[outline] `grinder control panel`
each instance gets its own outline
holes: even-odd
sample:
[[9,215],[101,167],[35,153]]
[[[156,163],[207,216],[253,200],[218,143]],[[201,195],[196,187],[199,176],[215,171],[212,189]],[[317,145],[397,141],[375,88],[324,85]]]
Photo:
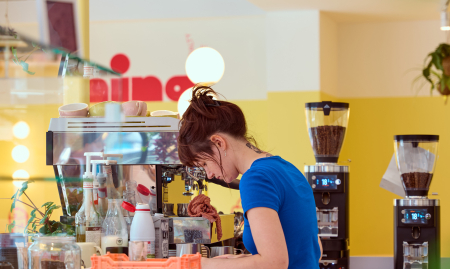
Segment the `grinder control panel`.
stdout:
[[427,224],[429,219],[431,219],[431,214],[427,212],[429,211],[426,209],[403,209],[401,212],[403,216],[402,220],[402,223],[409,224]]
[[312,183],[311,185],[313,189],[318,190],[337,190],[337,186],[341,184],[341,180],[337,178],[337,175],[314,175],[316,176],[312,176]]

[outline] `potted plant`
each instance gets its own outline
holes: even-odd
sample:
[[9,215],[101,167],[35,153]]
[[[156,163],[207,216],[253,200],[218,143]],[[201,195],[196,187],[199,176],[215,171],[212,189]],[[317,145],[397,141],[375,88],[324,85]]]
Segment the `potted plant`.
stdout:
[[425,59],[425,64],[421,74],[413,81],[416,82],[423,77],[427,82],[431,84],[430,89],[431,93],[435,89],[442,95],[444,96],[445,102],[450,94],[450,45],[445,43],[441,43],[433,52],[429,53]]
[[[26,226],[20,228],[24,228],[24,234],[56,235],[60,235],[62,234],[70,236],[74,236],[75,234],[74,230],[70,226],[57,221],[50,220],[52,212],[56,209],[61,208],[53,202],[46,202],[39,208],[36,206],[26,193],[29,184],[33,182],[32,180],[23,183],[21,188],[17,190],[15,194],[11,198],[12,202],[10,211],[12,212],[15,207],[16,203],[21,203],[33,209],[30,214],[31,215]],[[10,234],[12,230],[16,225],[14,220],[11,224],[7,225],[7,228]],[[22,195],[26,197],[28,201],[22,201],[21,199]]]

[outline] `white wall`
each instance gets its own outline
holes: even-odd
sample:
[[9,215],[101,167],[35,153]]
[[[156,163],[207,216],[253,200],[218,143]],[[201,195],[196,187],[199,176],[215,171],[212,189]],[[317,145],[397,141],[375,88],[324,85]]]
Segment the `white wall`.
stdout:
[[229,99],[266,99],[266,67],[265,16],[243,16],[241,17],[198,19],[171,20],[122,21],[114,22],[92,22],[90,28],[90,39],[91,59],[108,66],[111,59],[116,53],[123,53],[130,57],[131,63],[130,70],[123,75],[127,77],[153,75],[158,77],[164,84],[172,76],[185,74],[185,61],[190,52],[190,44],[187,40],[187,34],[194,44],[194,49],[203,46],[209,46],[220,52],[225,62],[225,72],[221,81],[214,88]]
[[[382,97],[413,96],[417,94],[411,87],[413,79],[420,74],[425,56],[436,48],[438,44],[446,41],[445,33],[441,31],[439,21],[413,21],[409,22],[340,24],[338,28],[338,97]],[[429,88],[427,84],[417,95],[429,95]]]
[[264,15],[265,11],[246,0],[230,0],[222,1],[200,0],[172,0],[168,1],[154,0],[133,0],[129,1],[117,0],[90,0],[90,13],[91,21],[106,21],[129,20],[166,19],[170,18],[174,19],[219,17],[228,16],[239,16]]
[[338,96],[338,89],[337,85],[338,79],[338,24],[328,17],[325,13],[321,12],[320,15],[320,90],[324,92],[333,96]]
[[235,100],[250,100],[267,99],[267,91],[316,91],[320,90],[319,55],[319,12],[315,10],[295,11],[268,12],[267,15],[185,19],[100,21],[91,21],[90,32],[91,59],[108,67],[111,59],[116,53],[123,53],[130,57],[131,67],[124,77],[153,75],[158,77],[163,84],[172,76],[185,74],[184,63],[192,48],[191,41],[196,49],[201,46],[209,46],[221,52],[225,62],[225,73],[223,78],[214,88],[228,99]]
[[267,85],[268,91],[316,91],[320,89],[319,58],[319,11],[315,10],[305,10],[301,11],[289,11],[267,12],[267,31],[266,35],[267,45]]

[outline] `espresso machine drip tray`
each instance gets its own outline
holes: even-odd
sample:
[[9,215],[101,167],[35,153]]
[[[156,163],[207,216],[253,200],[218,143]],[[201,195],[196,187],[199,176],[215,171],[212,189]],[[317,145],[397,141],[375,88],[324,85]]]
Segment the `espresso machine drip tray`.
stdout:
[[406,242],[403,242],[403,249],[404,261],[403,268],[406,269],[419,269],[428,268],[428,242],[424,242],[423,244],[413,243],[410,244]]
[[316,212],[318,221],[319,236],[326,237],[337,237],[338,235],[338,209],[339,208],[335,207],[332,209],[322,209],[316,208]]

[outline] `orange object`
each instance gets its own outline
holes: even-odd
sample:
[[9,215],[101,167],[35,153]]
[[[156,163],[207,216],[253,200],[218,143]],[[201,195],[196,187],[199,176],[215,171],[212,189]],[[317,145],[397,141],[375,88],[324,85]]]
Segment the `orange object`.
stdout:
[[208,219],[211,223],[216,222],[217,226],[217,237],[219,241],[222,237],[222,233],[221,220],[219,215],[216,210],[210,203],[210,197],[200,194],[191,201],[188,206],[188,212],[189,216],[194,217],[202,217]]
[[91,261],[92,265],[91,269],[121,269],[125,268],[140,269],[145,269],[149,268],[156,269],[201,269],[201,254],[198,253],[193,255],[184,255],[181,257],[171,257],[168,259],[147,259],[147,261],[129,261],[128,255],[122,254],[110,254],[109,251],[106,255],[100,256],[96,256],[95,254],[91,257]]

